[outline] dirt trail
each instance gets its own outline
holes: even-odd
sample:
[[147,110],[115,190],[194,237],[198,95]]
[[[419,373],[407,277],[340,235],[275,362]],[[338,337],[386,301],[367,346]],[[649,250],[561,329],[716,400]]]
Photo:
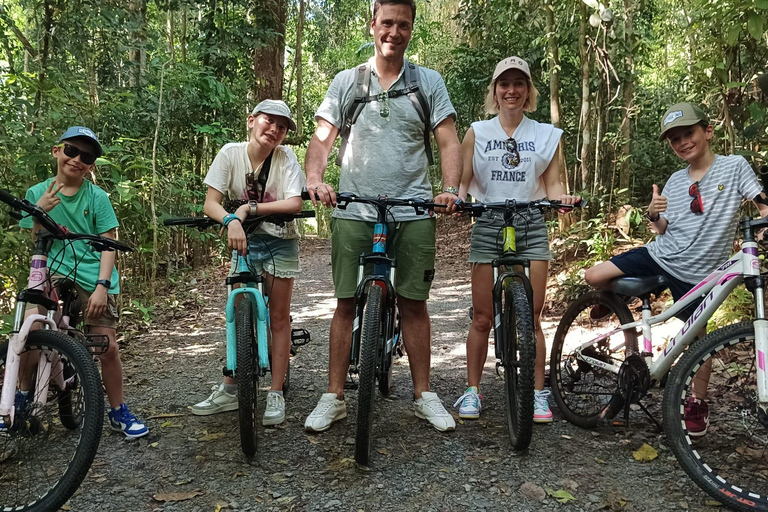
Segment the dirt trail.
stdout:
[[[321,240],[302,241],[302,275],[295,286],[293,312],[295,326],[309,329],[313,340],[294,359],[286,422],[278,428],[259,429],[259,452],[251,465],[240,453],[236,412],[206,417],[191,416],[188,407],[208,394],[211,386],[219,381],[224,360],[223,269],[186,287],[192,292],[176,297],[184,308],[162,313],[149,330],[132,336],[124,352],[127,400],[137,414],[149,421],[151,436],[134,442],[106,430],[91,473],[68,505],[70,511],[171,511],[268,510],[374,511],[383,510],[494,510],[706,510],[708,498],[689,481],[648,421],[639,416],[628,434],[605,427],[586,432],[559,420],[549,426],[536,426],[531,447],[525,455],[511,451],[505,425],[502,382],[494,373],[494,361],[489,359],[483,380],[484,410],[481,420],[460,422],[455,433],[439,433],[412,414],[410,377],[405,357],[395,364],[393,396],[376,400],[372,468],[364,472],[353,465],[355,392],[348,392],[348,417],[320,435],[306,435],[302,423],[327,385],[328,332],[333,308],[329,242]],[[465,388],[464,343],[469,324],[470,286],[466,254],[468,227],[461,222],[441,227],[438,270],[429,306],[433,321],[432,386],[449,408]],[[636,462],[631,453],[647,442],[659,450],[659,458],[649,463]],[[575,499],[562,505],[543,489],[568,491]],[[545,324],[554,327],[558,318],[547,318]]]

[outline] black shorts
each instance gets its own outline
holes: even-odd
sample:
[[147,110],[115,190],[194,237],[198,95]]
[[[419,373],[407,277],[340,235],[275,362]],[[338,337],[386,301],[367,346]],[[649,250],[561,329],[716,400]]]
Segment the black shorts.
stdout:
[[[697,283],[691,283],[685,282],[673,276],[659,265],[651,256],[646,247],[639,247],[613,257],[609,260],[627,276],[634,277],[641,277],[659,275],[665,276],[669,283],[669,289],[672,295],[674,303],[676,302],[692,289]],[[698,299],[686,308],[677,314],[676,317],[684,321],[688,319],[702,301],[703,297]]]

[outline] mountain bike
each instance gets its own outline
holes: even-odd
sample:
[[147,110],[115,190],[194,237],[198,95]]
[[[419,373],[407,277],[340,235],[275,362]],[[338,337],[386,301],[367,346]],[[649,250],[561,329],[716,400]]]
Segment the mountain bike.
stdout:
[[[114,240],[95,235],[73,233],[58,224],[38,206],[0,190],[0,199],[12,208],[11,216],[20,219],[25,215],[33,217],[42,227],[37,233],[27,288],[18,294],[12,332],[9,341],[0,343],[0,489],[0,510],[39,511],[57,510],[73,495],[86,475],[96,454],[102,434],[104,401],[99,373],[92,355],[105,351],[109,343],[105,336],[89,335],[75,328],[80,310],[71,279],[58,284],[64,299],[64,306],[59,310],[59,298],[48,267],[48,253],[55,239],[71,242],[83,240],[95,251],[119,250],[130,251],[129,247]],[[46,314],[26,314],[27,304],[34,304],[47,310]],[[31,329],[35,322],[44,325],[42,329]]]
[[[226,279],[227,290],[226,321],[227,355],[223,375],[237,379],[238,409],[241,445],[244,454],[251,458],[257,451],[257,402],[259,378],[265,376],[267,371],[271,371],[271,333],[269,323],[268,296],[264,288],[264,276],[254,269],[255,262],[233,250],[232,270]],[[259,236],[253,232],[265,221],[280,225],[298,218],[314,217],[316,212],[309,210],[294,214],[279,214],[250,217],[242,224],[249,237]],[[188,226],[202,230],[220,223],[208,217],[192,218],[171,218],[164,221],[165,226]],[[310,334],[304,329],[291,329],[291,355],[295,355],[297,347],[310,342]],[[288,393],[290,379],[290,363],[284,381],[283,392]]]
[[[581,296],[569,306],[558,327],[552,351],[551,368],[553,393],[558,406],[567,420],[582,427],[591,427],[624,411],[624,424],[628,424],[630,404],[637,404],[656,423],[641,401],[653,385],[661,385],[667,375],[662,411],[667,443],[688,475],[712,497],[737,510],[768,510],[768,376],[765,363],[768,346],[768,321],[765,317],[764,285],[755,233],[768,226],[768,219],[752,220],[745,218],[740,223],[742,248],[667,310],[655,316],[651,313],[650,296],[664,290],[669,283],[661,276],[615,278],[608,291],[591,291]],[[754,319],[715,330],[697,341],[696,336],[716,310],[742,281],[753,295],[755,310]],[[711,373],[706,390],[711,424],[703,437],[694,437],[686,426],[684,415],[693,398],[692,383],[698,379],[696,393],[701,394],[701,376],[695,375],[710,360]],[[671,337],[654,360],[651,328],[665,322],[703,298],[677,334]],[[621,296],[641,298],[642,302],[642,319],[636,322]],[[638,334],[642,336],[642,347],[638,347]]]
[[[529,446],[532,435],[534,408],[534,373],[536,354],[536,341],[532,306],[533,292],[530,280],[530,260],[518,257],[516,250],[516,230],[512,222],[517,218],[526,218],[529,214],[537,211],[543,213],[548,210],[569,210],[584,205],[583,200],[575,205],[567,205],[557,201],[544,199],[528,202],[519,202],[512,200],[495,203],[458,203],[459,212],[476,218],[487,212],[500,215],[504,221],[502,244],[502,256],[491,261],[494,283],[491,290],[493,301],[493,329],[495,342],[496,370],[498,376],[503,372],[507,422],[511,444],[516,451],[524,450]],[[523,271],[518,271],[513,268],[518,266]]]
[[[376,382],[382,395],[388,396],[391,390],[394,355],[403,355],[400,316],[397,306],[395,285],[396,261],[387,255],[387,238],[390,231],[387,222],[391,207],[412,207],[417,214],[422,215],[445,206],[421,199],[401,199],[384,196],[372,197],[360,197],[350,193],[337,193],[336,204],[339,209],[346,209],[350,203],[370,204],[375,210],[378,217],[373,230],[372,253],[359,255],[357,286],[354,298],[355,312],[351,342],[349,376],[351,382],[348,387],[358,387],[357,421],[355,443],[355,461],[364,466],[369,464],[373,422],[373,405]],[[365,274],[369,265],[373,272]],[[303,198],[310,199],[305,191]],[[358,382],[355,386],[354,381],[356,375]]]

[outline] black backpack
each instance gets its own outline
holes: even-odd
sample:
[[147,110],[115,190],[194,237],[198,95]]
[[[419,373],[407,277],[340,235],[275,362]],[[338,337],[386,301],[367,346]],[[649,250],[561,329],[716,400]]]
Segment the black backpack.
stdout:
[[[341,166],[343,155],[345,151],[352,126],[355,123],[366,103],[377,100],[377,95],[369,95],[371,64],[367,62],[356,67],[356,80],[354,93],[351,97],[352,101],[347,104],[343,110],[342,125],[340,131],[341,145],[336,163]],[[424,144],[429,164],[433,164],[433,156],[430,139],[431,125],[431,113],[429,105],[420,86],[420,73],[418,65],[407,60],[404,73],[406,85],[404,89],[392,90],[387,91],[389,98],[393,98],[404,95],[409,97],[421,120],[424,124]]]

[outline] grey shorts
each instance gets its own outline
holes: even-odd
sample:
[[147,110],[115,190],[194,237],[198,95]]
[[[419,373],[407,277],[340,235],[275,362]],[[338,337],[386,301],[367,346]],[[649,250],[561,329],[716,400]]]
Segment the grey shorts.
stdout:
[[[486,212],[477,219],[472,231],[468,262],[473,263],[491,263],[492,260],[501,256],[503,251],[503,230],[504,224],[502,216],[493,212]],[[536,261],[547,261],[551,260],[547,228],[543,214],[535,212],[524,218],[517,216],[513,222],[516,232],[517,256]]]
[[[265,272],[278,278],[296,278],[300,272],[298,239],[285,239],[259,233],[250,236],[248,241],[249,259],[253,273],[259,274]],[[231,273],[235,271],[237,263],[237,252],[233,250]]]

